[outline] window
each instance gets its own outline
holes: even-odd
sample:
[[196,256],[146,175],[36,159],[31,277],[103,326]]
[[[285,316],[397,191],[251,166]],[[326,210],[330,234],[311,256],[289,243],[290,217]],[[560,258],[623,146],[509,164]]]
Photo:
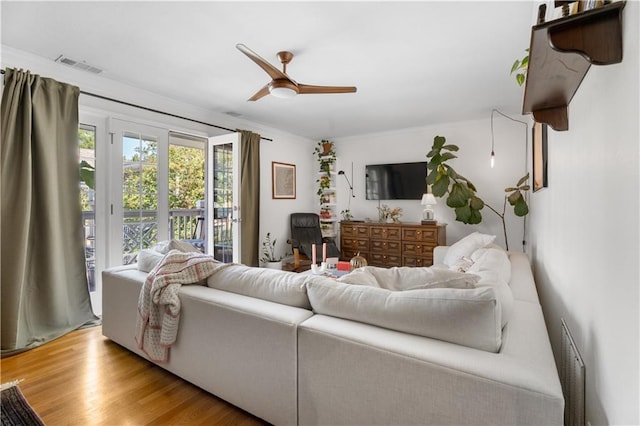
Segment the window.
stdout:
[[78,131],[79,164],[80,172],[80,200],[82,211],[82,221],[84,232],[84,245],[87,279],[90,293],[96,291],[95,269],[96,259],[96,228],[95,224],[96,214],[95,203],[96,175],[95,171],[96,163],[96,127],[84,124],[80,124]]

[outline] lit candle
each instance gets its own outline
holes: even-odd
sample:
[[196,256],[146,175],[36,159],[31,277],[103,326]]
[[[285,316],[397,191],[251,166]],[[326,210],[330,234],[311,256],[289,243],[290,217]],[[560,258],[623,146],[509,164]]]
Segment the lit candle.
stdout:
[[316,251],[316,244],[312,244],[312,264],[317,264]]
[[327,256],[327,244],[325,243],[323,243],[323,248],[322,261],[325,262],[326,262]]

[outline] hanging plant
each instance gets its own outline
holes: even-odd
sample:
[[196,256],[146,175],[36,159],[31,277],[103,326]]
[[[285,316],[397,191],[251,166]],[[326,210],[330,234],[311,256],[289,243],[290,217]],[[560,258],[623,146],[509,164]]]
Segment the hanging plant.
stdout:
[[523,217],[528,214],[529,209],[523,193],[529,190],[530,186],[527,182],[529,178],[529,172],[519,180],[515,186],[505,188],[505,197],[502,212],[485,203],[477,194],[477,189],[470,180],[455,171],[447,162],[458,157],[453,153],[459,151],[459,147],[453,144],[445,145],[446,137],[436,136],[431,149],[427,156],[429,160],[427,167],[428,171],[426,183],[432,187],[432,193],[437,197],[446,197],[446,205],[454,209],[456,216],[456,220],[466,224],[479,224],[482,220],[481,211],[485,206],[499,216],[502,222],[506,247],[508,251],[508,243],[505,216],[507,202],[513,207],[515,216]]
[[516,60],[512,66],[510,74],[516,73],[515,77],[518,84],[520,87],[525,81],[528,68],[529,56],[529,48],[524,50],[528,53],[520,60]]
[[331,170],[331,166],[335,163],[335,152],[333,143],[327,140],[322,140],[317,143],[313,153],[317,156],[317,160],[320,167],[320,171],[328,172]]

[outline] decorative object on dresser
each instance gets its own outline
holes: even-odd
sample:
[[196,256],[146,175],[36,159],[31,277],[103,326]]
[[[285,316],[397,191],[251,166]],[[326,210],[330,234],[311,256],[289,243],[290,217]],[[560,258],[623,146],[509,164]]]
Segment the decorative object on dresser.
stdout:
[[346,221],[351,221],[353,218],[353,216],[350,210],[348,209],[341,211],[342,219]]
[[394,223],[398,222],[402,214],[402,209],[397,207],[392,209],[385,204],[377,207],[379,215],[379,221],[381,222]]
[[419,223],[367,223],[342,221],[341,226],[341,236],[340,243],[343,260],[349,260],[358,254],[366,259],[370,266],[390,267],[397,266],[431,266],[433,262],[433,251],[434,247],[446,244],[446,224],[431,224],[423,225]]
[[425,209],[423,211],[421,224],[432,224],[436,223],[434,210],[433,212],[433,206],[438,204],[434,196],[430,191],[422,195],[421,205],[425,206]]

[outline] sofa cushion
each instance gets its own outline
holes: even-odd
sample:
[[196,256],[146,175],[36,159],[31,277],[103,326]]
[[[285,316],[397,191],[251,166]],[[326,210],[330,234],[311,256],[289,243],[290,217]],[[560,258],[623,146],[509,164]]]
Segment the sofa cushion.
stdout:
[[350,284],[363,285],[399,291],[429,288],[474,288],[475,283],[479,280],[478,276],[445,269],[430,268],[400,267],[385,268],[370,266],[359,268],[346,275],[339,278],[338,281]]
[[506,252],[499,248],[482,248],[475,251],[471,256],[471,258],[474,263],[466,272],[475,273],[482,271],[488,271],[492,270],[497,272],[500,279],[507,283],[509,283],[511,279],[511,264],[508,256]]
[[320,276],[313,276],[306,282],[308,294],[313,312],[375,325],[386,328],[442,340],[491,352],[497,352],[501,344],[501,314],[494,288],[488,286],[474,289],[422,289],[402,291],[392,291],[385,289],[359,285],[351,285]]
[[253,267],[237,264],[232,264],[227,267],[217,270],[207,281],[207,286],[218,289],[300,308],[311,309],[305,285],[304,285],[307,275],[271,269]]
[[454,267],[457,262],[464,257],[469,257],[478,249],[486,246],[492,243],[496,237],[495,235],[482,234],[478,232],[473,232],[450,246],[444,258],[443,263],[450,267]]
[[507,282],[500,278],[498,272],[491,270],[487,270],[474,273],[480,277],[480,279],[476,285],[476,288],[491,288],[494,290],[499,309],[501,313],[501,327],[505,326],[511,317],[513,309],[514,299],[511,289]]

